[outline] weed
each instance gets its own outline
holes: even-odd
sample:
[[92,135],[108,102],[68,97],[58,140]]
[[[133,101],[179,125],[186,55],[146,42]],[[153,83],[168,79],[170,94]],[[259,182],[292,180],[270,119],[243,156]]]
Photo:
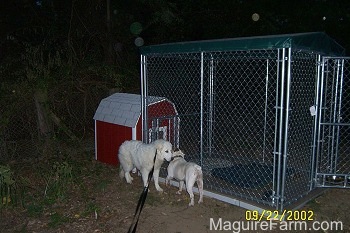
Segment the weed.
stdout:
[[16,194],[15,181],[13,178],[13,173],[9,167],[0,165],[0,208],[4,206],[7,206],[12,203],[15,203],[16,198]]
[[98,191],[102,191],[104,192],[108,186],[110,183],[111,185],[111,181],[109,180],[101,180],[100,182],[95,185],[96,186],[96,190]]
[[54,163],[47,179],[46,180],[46,186],[45,191],[44,193],[45,197],[52,196],[57,198],[61,198],[65,195],[68,188],[68,186],[72,181],[72,166],[66,162],[58,163],[60,162],[54,162]]
[[96,220],[98,216],[97,217],[99,210],[100,212],[100,208],[97,205],[97,204],[91,201],[87,203],[85,210],[82,215],[85,216],[87,216],[93,213],[94,213]]
[[31,204],[26,207],[27,208],[27,212],[30,217],[40,217],[42,214],[44,209],[43,205],[37,204]]
[[69,221],[69,218],[60,214],[56,212],[54,213],[50,216],[50,220],[48,224],[50,228],[55,228]]

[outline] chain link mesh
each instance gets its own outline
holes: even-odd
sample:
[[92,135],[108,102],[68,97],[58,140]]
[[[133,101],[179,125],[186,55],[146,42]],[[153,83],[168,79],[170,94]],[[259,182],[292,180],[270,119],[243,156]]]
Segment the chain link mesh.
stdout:
[[[147,88],[146,96],[157,96],[166,97],[175,104],[180,121],[179,146],[185,152],[187,160],[200,164],[203,169],[206,189],[226,195],[242,198],[266,205],[277,207],[291,205],[309,193],[313,187],[312,169],[313,165],[313,138],[315,131],[315,118],[310,112],[310,107],[315,105],[318,75],[317,68],[319,55],[309,51],[293,51],[284,58],[280,49],[270,50],[222,51],[195,53],[147,54],[145,66],[146,75],[141,77]],[[344,159],[342,165],[337,167],[338,171],[346,171],[348,159]],[[329,167],[327,158],[321,158],[321,168]],[[347,147],[342,147],[345,143],[339,141],[339,151],[346,152]],[[340,131],[346,141],[347,127]],[[342,111],[344,120],[350,115]],[[165,166],[161,175],[166,176]],[[346,109],[344,101],[341,109]],[[328,141],[323,147],[329,147]],[[285,109],[288,103],[290,109]],[[350,95],[344,91],[343,95]]]
[[310,113],[310,107],[314,105],[315,101],[315,93],[317,81],[317,61],[317,57],[315,54],[301,51],[294,51],[292,54],[291,77],[290,92],[290,111],[288,134],[288,142],[287,167],[285,172],[286,178],[284,189],[284,201],[286,205],[292,203],[301,196],[305,195],[310,191],[311,183],[311,175],[310,170],[312,166],[312,138],[314,130],[314,117]]
[[[30,88],[20,87],[16,87],[0,101],[0,162],[3,162],[20,159],[31,159],[49,155],[49,153],[59,153],[59,140],[53,140],[69,138],[57,125],[50,121],[50,126],[53,130],[54,138],[49,141],[41,139],[38,124],[38,117],[33,92]],[[49,108],[53,115],[79,139],[86,138],[93,138],[93,116],[101,99],[108,95],[108,89],[106,83],[90,80],[77,80],[71,83],[63,82],[51,87],[48,93],[48,102]]]
[[322,107],[321,124],[321,128],[319,138],[318,164],[316,177],[318,186],[325,187],[350,187],[350,178],[348,174],[350,173],[350,150],[349,146],[350,134],[350,71],[350,58],[336,58],[324,57],[324,69],[323,86],[324,90],[321,103]]
[[[186,160],[196,162],[201,165],[205,173],[205,183],[207,189],[264,203],[271,204],[274,158],[273,159],[276,104],[276,94],[278,57],[276,49],[250,52],[243,51],[233,52],[214,52],[205,54],[191,53],[156,55],[147,55],[147,82],[148,95],[165,97],[175,103],[180,119],[180,149],[186,152]],[[240,177],[243,173],[253,177]],[[167,172],[163,169],[163,176]]]

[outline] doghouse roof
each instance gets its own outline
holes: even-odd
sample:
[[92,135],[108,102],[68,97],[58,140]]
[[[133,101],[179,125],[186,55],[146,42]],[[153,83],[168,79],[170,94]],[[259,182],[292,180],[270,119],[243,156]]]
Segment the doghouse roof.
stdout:
[[[95,120],[126,126],[131,127],[135,127],[138,121],[141,114],[141,96],[136,94],[122,93],[116,93],[106,98],[102,99],[97,109],[93,118]],[[156,103],[167,100],[167,99],[163,97],[158,97],[150,96],[148,105],[156,104]]]
[[173,43],[164,44],[141,47],[141,54],[155,54],[178,53],[199,52],[222,51],[252,50],[265,49],[290,48],[318,52],[328,55],[341,56],[345,54],[345,49],[326,34],[322,32],[311,32],[309,33],[287,34],[263,36],[247,37],[213,40],[196,41]]

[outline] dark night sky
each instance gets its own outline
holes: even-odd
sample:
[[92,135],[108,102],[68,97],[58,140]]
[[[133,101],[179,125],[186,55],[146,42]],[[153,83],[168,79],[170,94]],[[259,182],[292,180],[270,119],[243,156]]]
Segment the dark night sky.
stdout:
[[[111,1],[110,10],[110,28],[106,27],[107,15],[107,1],[97,0],[76,0],[73,5],[70,0],[1,0],[0,15],[0,45],[3,52],[9,41],[37,44],[49,39],[55,44],[66,43],[69,36],[80,48],[90,46],[92,51],[110,40],[116,49],[120,44],[131,50],[135,49],[134,39],[139,36],[143,38],[145,45],[182,41],[227,38],[246,36],[264,35],[321,31],[326,33],[347,49],[348,55],[350,50],[350,0],[299,0],[295,1],[269,0],[219,0],[215,1],[203,0],[176,0],[168,1],[154,0],[150,1],[138,0],[133,1],[125,0]],[[137,21],[143,26],[138,33],[131,33],[130,26]],[[251,18],[254,13],[259,14],[259,19],[255,21]]]

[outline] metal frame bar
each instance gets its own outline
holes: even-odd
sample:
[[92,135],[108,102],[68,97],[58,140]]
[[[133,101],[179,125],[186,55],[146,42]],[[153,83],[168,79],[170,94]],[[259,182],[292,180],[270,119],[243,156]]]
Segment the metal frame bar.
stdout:
[[280,208],[278,208],[282,211],[284,206],[285,192],[285,187],[287,167],[288,151],[288,145],[289,119],[290,105],[291,73],[291,63],[292,57],[291,48],[288,48],[287,53],[286,59],[287,67],[287,73],[286,94],[286,101],[285,112],[284,131],[283,152],[283,156],[282,154],[283,160],[282,174],[281,187],[282,185],[281,192],[281,201]]
[[316,113],[314,121],[314,126],[313,139],[311,161],[310,181],[310,186],[309,191],[313,190],[314,188],[314,174],[316,174],[317,161],[318,147],[318,143],[320,132],[320,127],[319,129],[320,122],[321,106],[319,102],[322,95],[320,94],[322,93],[320,89],[321,89],[322,79],[323,72],[320,71],[324,68],[321,64],[321,57],[319,54],[316,61],[317,65],[316,70],[317,77],[316,82],[316,92],[315,101],[314,105],[316,109]]
[[[328,61],[324,56],[322,59],[322,65],[320,81],[319,102],[318,101],[317,116],[318,117],[317,124],[317,137],[316,154],[315,169],[314,178],[314,182],[317,182],[317,174],[319,171],[319,166],[321,153],[321,149],[323,146],[325,135],[325,131],[323,127],[321,127],[321,122],[323,122],[325,117],[325,116],[322,115],[325,108],[324,105],[323,107],[324,102],[323,98],[326,97],[324,90],[325,78],[326,70],[325,72],[326,67],[328,70]],[[327,67],[326,65],[327,62]],[[322,134],[322,139],[321,137]]]
[[[272,203],[276,205],[278,208],[279,200],[279,182],[277,178],[276,177],[276,164],[279,160],[278,159],[280,154],[281,148],[280,149],[281,141],[281,130],[278,132],[279,129],[281,129],[281,124],[279,126],[278,122],[281,122],[282,118],[281,106],[279,106],[279,96],[281,99],[282,95],[283,94],[279,95],[280,92],[283,92],[282,88],[279,86],[283,86],[282,84],[280,85],[279,84],[280,79],[279,78],[281,74],[283,74],[283,69],[281,72],[281,65],[280,65],[283,60],[283,52],[281,55],[281,51],[282,50],[278,49],[277,56],[278,57],[276,77],[277,81],[276,83],[275,110],[275,123],[274,136],[273,157],[273,172],[272,177],[273,181],[272,188]],[[281,77],[281,81],[283,81],[283,75]],[[280,100],[280,105],[284,102]]]
[[204,54],[205,53],[201,52],[201,57],[200,78],[200,91],[201,95],[200,100],[200,122],[201,120],[200,127],[200,163],[202,167],[203,165],[203,138],[204,112]]
[[147,83],[147,58],[145,55],[141,55],[141,62],[140,60],[141,68],[141,99],[141,106],[142,126],[142,140],[144,143],[148,143],[148,131],[147,116],[148,114],[147,109],[147,100],[148,96]]
[[282,50],[282,56],[280,60],[282,64],[281,75],[280,98],[279,108],[279,115],[278,142],[277,159],[275,160],[275,164],[277,161],[277,174],[276,191],[277,197],[276,208],[278,209],[282,209],[279,207],[283,206],[282,202],[283,202],[281,194],[282,194],[282,189],[281,185],[282,183],[281,179],[282,167],[282,154],[283,146],[282,148],[283,131],[284,113],[283,115],[284,107],[284,98],[285,92],[284,88],[285,82],[286,76],[285,78],[286,68],[285,60],[286,58],[286,50],[284,47]]

